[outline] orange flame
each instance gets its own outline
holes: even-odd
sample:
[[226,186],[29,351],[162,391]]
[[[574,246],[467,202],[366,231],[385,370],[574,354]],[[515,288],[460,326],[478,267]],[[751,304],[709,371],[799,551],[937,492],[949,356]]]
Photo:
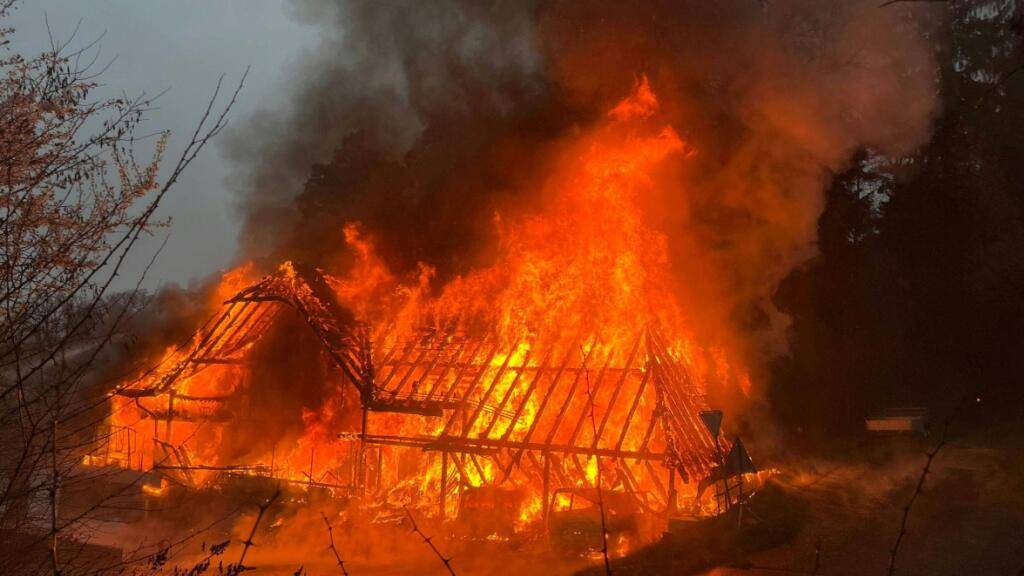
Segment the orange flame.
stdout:
[[[537,394],[530,396],[512,371],[501,373],[503,365],[536,365],[545,357],[565,357],[565,335],[586,337],[579,352],[582,356],[609,357],[615,350],[628,349],[639,327],[656,324],[664,329],[669,352],[691,370],[699,393],[708,378],[749,380],[721,348],[700,348],[673,289],[667,237],[650,226],[642,207],[644,198],[661,184],[659,171],[666,162],[683,159],[692,152],[672,127],[655,125],[660,102],[643,76],[630,96],[618,103],[596,127],[568,140],[539,188],[543,209],[528,215],[496,215],[498,255],[494,263],[451,280],[432,296],[433,269],[422,264],[415,278],[405,282],[389,270],[358,223],[346,223],[343,236],[356,261],[344,275],[328,278],[340,302],[368,327],[375,350],[392,349],[424,326],[492,326],[499,346],[487,368],[495,381],[493,398],[508,398],[510,405],[522,405],[522,417],[476,421],[473,432],[492,425],[502,437],[520,437],[530,429],[540,408]],[[357,474],[349,464],[358,449],[338,439],[337,421],[350,406],[339,383],[317,405],[302,412],[302,434],[271,454],[245,454],[249,464],[269,465],[274,476],[300,481],[331,477],[340,485]],[[111,423],[137,431],[142,447],[157,440],[184,447],[194,460],[217,464],[234,464],[223,451],[221,432],[202,423],[182,424],[164,432],[154,413],[171,408],[165,395],[149,398],[115,398]],[[427,453],[418,464],[418,473],[398,475],[405,462],[381,449],[378,463],[369,463],[397,499],[416,502],[417,495],[440,489],[443,475],[441,457]],[[196,397],[227,397],[245,385],[248,366],[218,365],[173,383],[175,394]],[[434,438],[442,431],[444,420],[382,413],[374,415],[375,433]],[[452,464],[450,470],[466,488],[494,484],[506,475],[488,458]],[[517,518],[522,526],[539,519],[544,511],[535,476],[515,477],[512,481],[525,495]],[[256,280],[252,263],[226,273],[211,296],[211,307],[220,304]],[[157,371],[143,379],[153,385],[173,371],[182,349],[167,348]],[[596,485],[602,461],[592,455],[583,462],[582,476],[590,487]],[[623,445],[641,446],[643,426],[629,428]],[[140,450],[140,466],[149,467],[161,460],[156,451]],[[623,426],[626,406],[608,416],[609,427]],[[635,409],[650,415],[655,407],[643,398]],[[614,474],[601,474],[602,484],[613,482]],[[287,263],[281,269],[295,274]]]

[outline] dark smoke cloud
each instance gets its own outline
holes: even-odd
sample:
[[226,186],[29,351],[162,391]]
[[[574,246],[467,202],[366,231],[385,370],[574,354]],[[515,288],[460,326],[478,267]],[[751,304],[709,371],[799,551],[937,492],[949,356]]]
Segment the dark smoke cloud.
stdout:
[[[511,126],[519,115],[535,115],[547,99],[543,63],[535,32],[536,8],[525,2],[506,2],[488,6],[475,2],[443,1],[419,2],[338,2],[318,0],[293,0],[295,17],[321,29],[320,47],[292,75],[296,84],[290,108],[260,113],[232,137],[227,153],[239,166],[235,181],[245,222],[241,240],[243,254],[281,256],[280,250],[296,239],[291,235],[296,224],[332,227],[337,233],[342,222],[315,224],[322,199],[328,211],[367,217],[372,204],[418,203],[424,223],[430,221],[432,210],[446,209],[429,196],[441,191],[429,189],[444,158],[424,158],[417,173],[402,167],[413,147],[428,155],[467,160],[484,150],[466,150],[476,145],[486,146],[488,124]],[[331,175],[341,181],[329,183],[334,198],[312,198],[304,214],[295,201],[311,174],[312,164],[330,162],[345,142]],[[305,235],[307,240],[334,241],[339,238],[324,230],[325,236]],[[438,151],[423,142],[432,139]],[[445,152],[445,148],[460,148],[460,152]],[[450,129],[458,123],[465,131]],[[458,163],[448,160],[448,169]]]
[[481,258],[493,212],[522,199],[557,141],[598,117],[644,73],[648,74],[669,120],[700,153],[679,170],[678,183],[654,203],[655,222],[670,236],[680,271],[683,296],[695,301],[708,326],[724,326],[717,339],[728,341],[730,333],[766,336],[730,342],[746,356],[778,352],[783,319],[769,302],[778,281],[815,252],[816,224],[831,175],[844,169],[854,153],[866,146],[887,154],[905,154],[926,141],[936,108],[934,48],[925,33],[934,23],[930,7],[905,5],[880,10],[874,1],[835,0],[769,1],[743,0],[495,2],[444,0],[406,2],[294,0],[295,16],[319,28],[320,46],[293,74],[296,89],[288,109],[262,112],[232,137],[227,151],[238,167],[235,182],[244,222],[242,256],[290,257],[324,263],[341,251],[341,223],[358,219],[379,240],[384,256],[398,270],[409,270],[420,260],[438,266],[441,278],[467,269]]

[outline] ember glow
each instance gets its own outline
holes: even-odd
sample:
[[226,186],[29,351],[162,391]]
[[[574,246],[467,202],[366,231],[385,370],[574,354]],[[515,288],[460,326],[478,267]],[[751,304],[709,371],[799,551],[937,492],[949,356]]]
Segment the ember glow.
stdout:
[[[502,502],[514,501],[515,529],[525,529],[576,497],[555,490],[592,488],[599,480],[608,494],[624,494],[645,512],[691,505],[694,481],[704,476],[716,460],[714,441],[699,421],[708,380],[745,381],[746,376],[720,348],[701,348],[674,291],[666,236],[649,226],[642,207],[659,185],[659,172],[667,161],[682,162],[694,152],[671,126],[658,122],[659,103],[646,78],[640,78],[629,96],[614,106],[597,125],[566,140],[538,187],[539,207],[528,214],[494,214],[498,250],[494,262],[433,289],[434,271],[424,263],[415,278],[401,278],[377,255],[370,231],[355,223],[340,223],[354,263],[342,272],[310,269],[288,262],[261,280],[250,263],[225,274],[211,299],[212,317],[188,342],[167,349],[155,368],[124,383],[112,397],[111,429],[132,436],[133,456],[116,450],[109,456],[130,467],[161,470],[176,482],[198,487],[222,474],[262,475],[324,488],[392,506],[411,505],[429,514],[455,519],[476,507],[488,489],[500,490]],[[280,363],[267,342],[284,330],[292,341],[301,331],[315,346],[323,371],[315,403],[303,406],[299,422],[265,405],[256,387],[268,363]],[[287,374],[278,392],[307,385],[308,375]]]

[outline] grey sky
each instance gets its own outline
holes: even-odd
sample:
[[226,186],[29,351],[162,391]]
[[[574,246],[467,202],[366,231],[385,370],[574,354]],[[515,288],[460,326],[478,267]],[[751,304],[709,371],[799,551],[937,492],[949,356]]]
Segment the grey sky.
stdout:
[[[170,129],[173,133],[164,166],[168,168],[186,142],[220,74],[227,73],[229,85],[237,80],[247,66],[251,66],[250,76],[230,119],[233,124],[243,122],[255,110],[283,105],[290,67],[315,40],[316,32],[295,22],[289,15],[288,0],[24,0],[9,22],[17,28],[14,48],[28,55],[47,45],[45,16],[56,38],[66,38],[81,20],[77,45],[106,33],[102,41],[103,60],[117,57],[100,81],[113,90],[154,94],[170,89],[159,101],[146,126],[149,130]],[[229,170],[215,144],[198,158],[162,206],[160,215],[173,218],[171,237],[145,285],[151,288],[166,282],[185,283],[231,264],[238,226],[224,180]],[[152,238],[142,246],[119,288],[129,287],[163,238]]]

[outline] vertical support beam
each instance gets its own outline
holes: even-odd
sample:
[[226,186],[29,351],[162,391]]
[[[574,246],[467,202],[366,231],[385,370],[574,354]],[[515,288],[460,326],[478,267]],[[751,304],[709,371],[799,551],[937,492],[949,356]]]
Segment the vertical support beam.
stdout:
[[546,450],[543,454],[544,463],[543,470],[543,487],[542,503],[543,505],[542,518],[546,531],[548,524],[548,517],[551,504],[550,487],[551,460],[550,455]]
[[[725,471],[725,456],[721,447],[721,444],[719,440],[720,435],[714,437],[714,442],[719,464],[721,470]],[[725,511],[729,510],[731,506],[731,498],[729,493],[728,476],[723,481],[725,505]]]
[[368,421],[368,411],[365,405],[362,406],[362,417],[359,448],[356,465],[357,473],[357,484],[358,490],[361,495],[365,495],[365,459],[366,441]]
[[675,514],[677,507],[677,492],[675,483],[676,481],[676,472],[674,467],[670,467],[669,470],[668,493],[667,512],[670,517]]
[[174,401],[176,393],[173,388],[169,391],[168,398],[168,410],[165,431],[165,439],[167,443],[172,444],[172,429],[173,415]]
[[383,463],[383,446],[377,446],[377,460],[375,480],[375,492],[379,493],[381,486],[382,481]]
[[738,514],[737,527],[742,529],[743,513],[743,508],[744,504],[743,499],[743,475],[741,472],[738,476],[739,483],[738,484],[738,495],[737,504],[739,509]]
[[446,520],[446,507],[447,487],[448,465],[448,453],[446,449],[441,452],[442,463],[441,464],[440,492],[439,501],[439,517],[442,523]]
[[313,482],[314,464],[314,447],[311,447],[310,452],[310,463],[308,477],[309,486],[311,487]]

